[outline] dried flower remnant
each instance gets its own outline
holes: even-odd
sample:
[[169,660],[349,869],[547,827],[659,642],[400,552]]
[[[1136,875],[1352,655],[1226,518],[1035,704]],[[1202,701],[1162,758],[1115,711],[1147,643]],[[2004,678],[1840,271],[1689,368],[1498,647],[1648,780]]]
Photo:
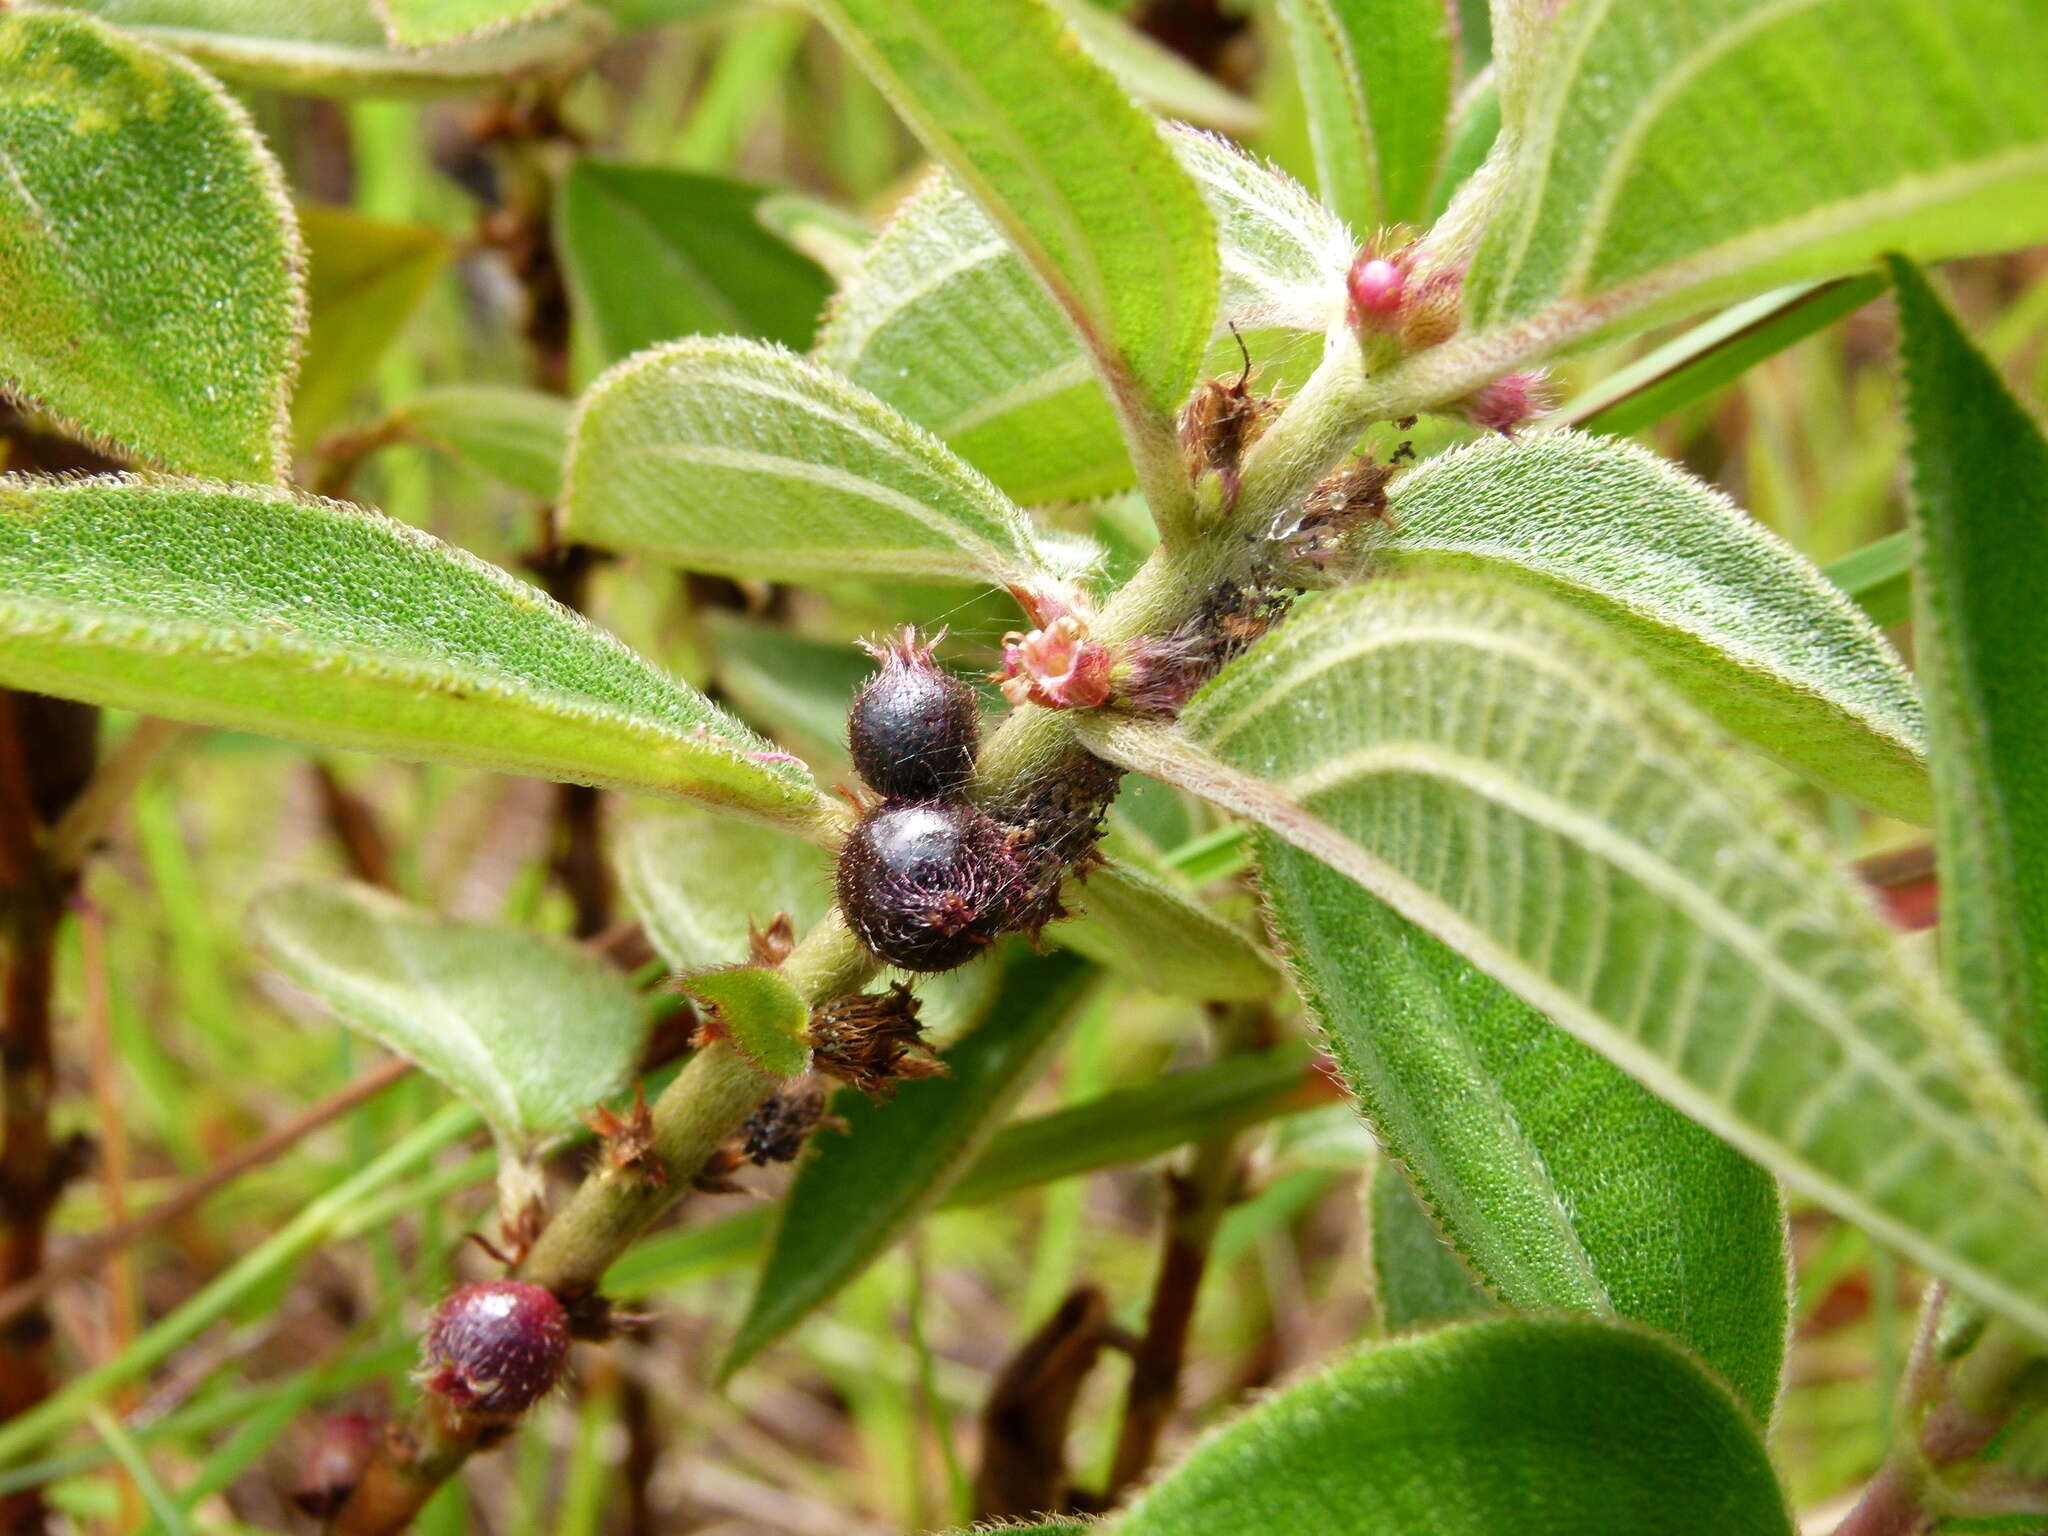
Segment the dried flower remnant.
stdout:
[[1279,402],[1273,398],[1252,396],[1248,387],[1254,370],[1247,348],[1232,326],[1243,358],[1243,371],[1233,383],[1214,378],[1203,383],[1183,409],[1178,422],[1178,438],[1192,483],[1213,472],[1221,482],[1223,509],[1228,509],[1238,499],[1241,459],[1262,434]]
[[301,1453],[291,1499],[300,1510],[317,1520],[328,1521],[345,1505],[377,1452],[383,1436],[380,1425],[365,1413],[351,1412],[327,1415],[318,1420]]
[[933,1056],[918,1021],[919,1003],[908,987],[899,983],[880,993],[846,995],[821,1006],[813,1013],[808,1032],[817,1069],[851,1085],[874,1101],[891,1096],[897,1081],[943,1075],[946,1067]]
[[830,1122],[843,1129],[845,1124],[825,1114],[825,1092],[817,1083],[808,1083],[771,1095],[749,1117],[738,1136],[739,1150],[745,1160],[759,1166],[794,1161],[801,1153],[813,1131]]

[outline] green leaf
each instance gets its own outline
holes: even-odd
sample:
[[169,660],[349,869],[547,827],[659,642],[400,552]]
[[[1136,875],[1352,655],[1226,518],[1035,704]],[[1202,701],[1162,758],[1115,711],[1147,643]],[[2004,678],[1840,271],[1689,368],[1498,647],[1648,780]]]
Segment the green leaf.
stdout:
[[799,1168],[746,1317],[720,1367],[721,1377],[729,1375],[858,1275],[932,1205],[980,1150],[1012,1104],[1034,1080],[1097,973],[1091,965],[1070,955],[1020,956],[1008,960],[995,1006],[984,1019],[943,1053],[949,1075],[900,1083],[893,1098],[877,1104],[847,1090],[835,1096],[832,1108],[849,1126],[849,1135],[821,1135]]
[[1913,473],[1917,567],[1915,625],[1918,657],[1927,679],[1934,741],[1943,961],[1956,997],[2007,1047],[2008,1056],[2048,1102],[2048,796],[2041,773],[2048,742],[2048,698],[2042,691],[2038,662],[2048,653],[2048,620],[2026,552],[2048,528],[2048,440],[1917,270],[1896,258],[1891,265],[1899,306]]
[[1884,537],[1829,564],[1822,571],[1829,580],[1857,602],[1876,624],[1889,626],[1906,620],[1911,604],[1911,580],[1914,556],[1910,534],[1902,532]]
[[622,886],[654,949],[672,968],[689,971],[736,963],[748,957],[750,930],[765,930],[779,913],[788,913],[800,934],[823,916],[830,902],[828,855],[814,845],[758,826],[713,816],[642,811],[634,815],[612,838],[613,858]]
[[778,580],[832,581],[864,577],[956,579],[1030,588],[1048,579],[1023,516],[1003,495],[937,441],[861,390],[786,351],[750,342],[722,339],[681,341],[640,355],[607,373],[585,396],[572,426],[564,525],[569,536],[598,545],[650,554],[686,569]]
[[538,499],[551,502],[559,498],[572,406],[557,395],[511,386],[474,384],[441,386],[415,395],[391,413],[389,420],[402,439],[419,443],[458,459]]
[[137,35],[184,54],[217,73],[236,81],[291,91],[336,94],[442,94],[451,90],[494,88],[511,78],[546,72],[570,73],[588,63],[612,33],[604,15],[584,5],[475,40],[422,49],[394,48],[370,0],[116,0],[29,0],[29,8],[87,10]]
[[360,508],[264,489],[118,478],[57,482],[0,476],[0,683],[303,742],[599,784],[697,801],[819,835],[839,818],[821,801],[806,770],[615,640],[511,576],[425,534]]
[[[964,186],[952,177],[934,176],[912,195],[867,249],[860,273],[835,301],[817,342],[817,357],[939,437],[1024,504],[1099,496],[1132,485],[1134,472],[1108,401],[1071,326]],[[1238,348],[1227,327],[1238,323],[1268,389],[1300,381],[1304,333],[1320,334],[1342,305],[1353,240],[1334,217],[1288,178],[1219,141],[1190,131],[1168,129],[1166,141],[1205,197],[1216,225],[1222,286],[1201,371],[1216,375],[1234,368]]]
[[1523,441],[1497,437],[1430,460],[1399,483],[1393,500],[1397,531],[1378,551],[1394,567],[1472,569],[1530,584],[1595,617],[1723,726],[1811,779],[1902,819],[1924,824],[1931,817],[1922,710],[1911,678],[1878,629],[1809,563],[1716,491],[1634,444],[1563,433]]
[[575,1126],[581,1113],[623,1085],[646,1034],[646,1010],[624,976],[579,946],[530,930],[452,920],[415,908],[370,886],[294,885],[263,896],[250,910],[256,935],[282,970],[344,1022],[408,1056],[474,1106],[499,1133],[524,1150]]
[[787,1080],[801,1075],[810,1068],[810,1052],[807,1035],[810,1009],[794,985],[778,971],[758,966],[738,966],[685,977],[678,983],[686,993],[709,1010],[713,1021],[746,1059],[762,1073]]
[[585,376],[657,343],[697,334],[750,335],[801,349],[809,345],[831,288],[824,271],[763,223],[761,208],[775,190],[741,181],[682,170],[579,159],[563,182],[558,212],[558,237],[578,326],[578,362]]
[[1884,292],[1885,280],[1874,273],[1852,277],[1796,284],[1735,306],[1679,336],[1605,380],[1560,413],[1564,422],[1594,433],[1622,435],[1637,431],[1705,398],[1763,361],[1852,313]]
[[448,240],[432,228],[369,218],[344,208],[301,203],[297,212],[308,255],[309,327],[304,358],[292,404],[293,440],[302,452],[314,446],[323,431],[348,411],[356,394],[445,267],[452,252]]
[[1375,1297],[1383,1324],[1389,1332],[1409,1332],[1494,1311],[1494,1303],[1438,1229],[1417,1194],[1395,1163],[1383,1159],[1375,1168],[1368,1198]]
[[1197,378],[1216,314],[1218,267],[1213,221],[1198,190],[1168,149],[1151,120],[1135,107],[1112,76],[1083,52],[1059,15],[1039,0],[823,0],[809,1],[935,157],[956,174],[1076,329],[1112,399],[1142,478],[1149,467],[1184,484],[1172,420]]
[[1447,1236],[1498,1298],[1520,1312],[1574,1311],[1626,1318],[1665,1330],[1718,1371],[1761,1424],[1769,1422],[1777,1397],[1787,1324],[1785,1226],[1778,1190],[1767,1174],[1676,1113],[1492,980],[1334,871],[1269,834],[1261,834],[1260,863],[1277,933],[1342,1071],[1382,1144],[1401,1164]]
[[1195,893],[1166,865],[1150,858],[1129,838],[1116,838],[1106,848],[1112,862],[1066,890],[1066,898],[1076,917],[1048,928],[1048,937],[1159,994],[1212,1000],[1253,999],[1271,996],[1279,986],[1279,972],[1256,939],[1205,907]]
[[1356,230],[1368,233],[1390,223],[1421,224],[1427,212],[1449,126],[1454,71],[1451,16],[1445,0],[1281,0],[1280,15],[1290,32],[1290,50],[1300,76],[1324,201]]
[[1261,128],[1261,115],[1255,105],[1094,0],[1050,0],[1051,5],[1086,48],[1134,98],[1165,118],[1185,121],[1242,139],[1254,137]]
[[555,15],[569,8],[574,0],[373,0],[385,22],[387,34],[395,46],[407,48],[429,47],[502,31],[519,24]]
[[171,469],[261,481],[283,477],[287,465],[286,416],[305,312],[300,243],[279,172],[238,105],[193,66],[81,16],[0,14],[0,293],[0,386],[31,398],[78,431]]
[[1665,1099],[1804,1191],[2027,1327],[2048,1333],[2048,1223],[2041,1190],[2047,1137],[1992,1053],[1803,823],[1792,817],[1750,770],[1725,758],[1707,724],[1580,619],[1533,593],[1443,576],[1356,587],[1315,600],[1199,694],[1176,730],[1085,722],[1082,736],[1114,761],[1219,800],[1319,858],[1446,943]]
[[1474,82],[1461,97],[1449,127],[1441,171],[1431,198],[1426,220],[1432,223],[1443,215],[1458,192],[1486,160],[1501,130],[1500,100],[1489,73]]
[[[1892,249],[1926,259],[2027,245],[2048,235],[2048,17],[2038,0],[1813,0],[1644,0],[1567,5],[1545,29],[1524,73],[1521,97],[1504,91],[1513,138],[1497,207],[1471,268],[1467,313],[1479,329],[1589,340],[1779,284],[1853,271]],[[1883,82],[1883,88],[1845,89],[1845,82]]]
[[1513,1318],[1476,1322],[1378,1346],[1260,1403],[1204,1442],[1109,1528],[1119,1536],[1245,1536],[1249,1533],[1297,1531],[1326,1536],[1639,1536],[1648,1531],[1716,1532],[1716,1536],[1791,1536],[1794,1529],[1761,1441],[1739,1407],[1674,1348],[1651,1337],[1588,1322]]

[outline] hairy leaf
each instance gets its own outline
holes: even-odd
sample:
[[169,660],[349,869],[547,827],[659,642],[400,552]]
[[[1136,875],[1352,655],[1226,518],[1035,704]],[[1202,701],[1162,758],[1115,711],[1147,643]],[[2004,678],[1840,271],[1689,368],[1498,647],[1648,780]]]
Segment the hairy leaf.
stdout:
[[1445,1233],[1494,1293],[1519,1312],[1579,1311],[1648,1323],[1674,1336],[1721,1374],[1761,1424],[1775,1408],[1787,1321],[1784,1215],[1771,1177],[1664,1105],[1606,1061],[1338,873],[1269,834],[1262,834],[1260,862],[1277,933],[1348,1084],[1387,1150],[1398,1159]]
[[1460,98],[1449,128],[1440,175],[1433,191],[1427,217],[1430,223],[1441,217],[1457,193],[1486,160],[1498,136],[1501,124],[1500,100],[1489,73],[1474,82]]
[[832,896],[826,855],[812,844],[758,826],[706,815],[643,812],[635,815],[612,839],[614,862],[625,891],[657,954],[677,970],[698,970],[739,962],[748,957],[750,931],[766,930],[779,913],[788,913],[800,934],[823,916]]
[[1368,1198],[1375,1297],[1384,1327],[1391,1332],[1409,1332],[1494,1311],[1496,1306],[1437,1228],[1419,1196],[1395,1163],[1383,1159],[1375,1168]]
[[1112,863],[1067,888],[1067,903],[1077,916],[1048,928],[1049,937],[1160,994],[1214,1000],[1262,998],[1272,995],[1279,983],[1278,971],[1264,950],[1249,934],[1210,911],[1170,868],[1145,856],[1129,839],[1117,839],[1109,850]]
[[452,920],[418,909],[369,886],[295,885],[271,893],[256,903],[251,915],[258,938],[285,973],[343,1020],[410,1057],[471,1104],[504,1136],[523,1149],[575,1126],[581,1113],[621,1087],[637,1056],[647,1027],[643,1003],[625,977],[577,945],[529,930]]
[[286,415],[305,311],[301,245],[278,170],[237,104],[194,67],[80,15],[0,14],[0,294],[0,390],[19,391],[82,433],[170,469],[259,481],[280,478],[287,468]]
[[1119,410],[1134,456],[1143,461],[1173,452],[1171,419],[1195,381],[1214,321],[1218,277],[1213,222],[1197,188],[1113,77],[1083,52],[1058,14],[1040,0],[981,0],[967,8],[947,0],[810,0],[813,6],[938,160],[949,167],[1002,232],[1077,331]]
[[1587,1322],[1512,1318],[1475,1322],[1372,1348],[1265,1401],[1208,1439],[1109,1527],[1118,1536],[1245,1536],[1249,1532],[1299,1531],[1331,1536],[1637,1536],[1652,1530],[1715,1532],[1719,1536],[1792,1536],[1792,1525],[1762,1443],[1738,1406],[1672,1346],[1625,1329]]
[[429,47],[503,31],[518,24],[551,16],[569,8],[574,0],[374,0],[393,45],[408,48]]
[[463,461],[539,499],[552,502],[559,498],[571,406],[558,396],[513,386],[471,384],[440,386],[415,395],[391,413],[390,421],[405,440],[418,442]]
[[1112,760],[1205,794],[1253,818],[1365,887],[1679,1108],[1814,1197],[2026,1326],[2048,1332],[2048,1231],[2041,1188],[2044,1134],[1988,1049],[1817,841],[1746,769],[1725,759],[1705,723],[1577,617],[1530,592],[1439,576],[1351,589],[1316,600],[1205,689],[1176,730],[1130,725],[1082,729]]
[[1427,212],[1449,126],[1453,80],[1451,16],[1444,0],[1282,0],[1279,13],[1289,29],[1291,52],[1300,75],[1324,201],[1358,231],[1369,232],[1389,223],[1421,224]]
[[[1743,292],[1850,271],[1895,248],[1925,258],[2025,245],[2048,234],[2048,9],[2037,0],[1722,0],[1578,0],[1545,28],[1507,117],[1517,130],[1497,209],[1471,269],[1469,314],[1478,327],[1589,336],[1633,328]],[[1845,89],[1845,82],[1882,82],[1882,88]]]
[[779,971],[757,966],[739,966],[684,977],[680,987],[708,1011],[711,1022],[757,1070],[785,1080],[800,1076],[811,1066],[807,1033],[809,1009],[801,994]]
[[1633,444],[1565,433],[1523,441],[1494,438],[1431,460],[1399,483],[1394,498],[1395,532],[1379,550],[1396,567],[1476,569],[1531,584],[1594,616],[1725,727],[1808,777],[1897,817],[1923,823],[1931,816],[1921,707],[1912,680],[1881,632],[1814,567],[1716,491]]
[[294,443],[302,452],[312,447],[323,432],[348,410],[356,394],[444,268],[452,252],[448,239],[432,228],[369,218],[347,209],[318,204],[300,204],[297,215],[308,253],[309,330],[291,412]]
[[586,5],[472,41],[421,49],[393,48],[371,0],[117,0],[26,0],[25,8],[87,10],[146,39],[178,51],[230,79],[292,91],[338,94],[439,94],[456,89],[485,89],[525,75],[573,71],[589,61],[612,33],[604,15]]
[[1043,1066],[1053,1045],[1097,973],[1088,963],[1070,955],[1009,958],[993,1011],[943,1053],[949,1075],[901,1083],[892,1098],[876,1104],[848,1090],[836,1095],[831,1109],[850,1127],[848,1135],[823,1134],[799,1169],[746,1317],[719,1370],[727,1377],[858,1275],[946,1191]]
[[674,169],[580,159],[563,182],[558,214],[559,241],[576,314],[579,363],[586,376],[653,344],[697,334],[743,334],[800,348],[808,346],[830,290],[824,270],[762,223],[760,208],[773,190],[738,180]]
[[860,389],[781,349],[738,340],[688,340],[647,352],[608,372],[586,395],[572,424],[564,529],[583,541],[653,555],[687,569],[782,580],[830,581],[863,577],[958,579],[1030,587],[1046,577],[1020,511],[939,442]]
[[0,683],[317,744],[620,787],[718,805],[753,818],[817,832],[832,819],[805,771],[695,693],[532,587],[419,531],[355,507],[263,489],[118,478],[53,483],[0,475]]
[[827,781],[852,774],[846,743],[847,716],[855,693],[874,672],[874,663],[853,645],[807,637],[733,613],[714,611],[704,615],[716,654],[715,675],[720,690],[741,714],[802,754]]
[[1133,97],[1164,117],[1187,122],[1242,138],[1253,137],[1262,126],[1258,108],[1173,51],[1093,0],[1049,0],[1079,40]]
[[2048,795],[2041,778],[2048,748],[2048,706],[2037,664],[2048,651],[2048,618],[2030,560],[2016,557],[2048,530],[2048,440],[1915,268],[1894,259],[1912,448],[1917,564],[1915,627],[1918,654],[1928,682],[1935,749],[1943,961],[1956,996],[2006,1045],[2009,1057],[2048,1102]]
[[[961,182],[937,175],[911,196],[867,250],[860,273],[835,301],[817,343],[816,356],[941,438],[1020,502],[1092,497],[1130,486],[1133,472],[1110,405],[1070,324]],[[1221,290],[1201,371],[1218,375],[1233,369],[1238,352],[1228,324],[1237,323],[1260,368],[1262,389],[1300,380],[1316,358],[1315,337],[1344,304],[1344,277],[1354,243],[1338,221],[1295,183],[1220,141],[1186,130],[1168,129],[1166,140],[1209,204],[1220,246]]]

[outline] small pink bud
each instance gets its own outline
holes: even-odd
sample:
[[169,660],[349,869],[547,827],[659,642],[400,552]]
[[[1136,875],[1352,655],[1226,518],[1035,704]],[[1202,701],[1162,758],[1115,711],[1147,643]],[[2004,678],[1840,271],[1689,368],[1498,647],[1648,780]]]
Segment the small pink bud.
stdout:
[[1106,646],[1088,638],[1088,627],[1077,615],[1065,614],[1046,627],[1023,634],[1013,632],[1004,638],[1004,668],[995,677],[1006,700],[1014,706],[1028,702],[1051,708],[1091,708],[1107,702],[1111,695],[1111,656]]
[[421,1383],[428,1392],[441,1396],[459,1412],[474,1419],[507,1421],[518,1417],[557,1385],[565,1368],[570,1337],[567,1317],[558,1299],[544,1287],[526,1281],[502,1280],[462,1285],[448,1295],[436,1310],[427,1329]]
[[1547,376],[1541,369],[1505,375],[1476,390],[1461,401],[1460,406],[1465,417],[1476,426],[1510,436],[1520,427],[1526,425],[1552,408]]
[[1356,322],[1363,329],[1381,331],[1394,329],[1402,309],[1407,283],[1405,269],[1392,260],[1362,251],[1352,264],[1348,276],[1348,287]]

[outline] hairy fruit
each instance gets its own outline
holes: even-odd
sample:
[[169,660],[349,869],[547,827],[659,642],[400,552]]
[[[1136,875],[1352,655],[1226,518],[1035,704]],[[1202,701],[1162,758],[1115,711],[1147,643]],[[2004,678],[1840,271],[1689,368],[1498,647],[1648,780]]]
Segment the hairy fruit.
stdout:
[[881,669],[857,694],[849,717],[849,746],[854,766],[866,783],[886,798],[914,800],[937,799],[958,793],[972,773],[978,743],[979,715],[973,690],[939,666],[931,649],[908,627],[890,641],[870,648]]
[[559,1300],[545,1287],[516,1279],[463,1284],[448,1295],[436,1310],[426,1332],[422,1385],[464,1416],[481,1421],[508,1421],[518,1417],[555,1387],[564,1372],[570,1339],[568,1318]]
[[856,936],[883,962],[909,971],[940,972],[965,964],[1010,926],[1018,869],[1005,833],[986,813],[966,803],[886,802],[865,814],[841,851],[836,869],[839,905]]

